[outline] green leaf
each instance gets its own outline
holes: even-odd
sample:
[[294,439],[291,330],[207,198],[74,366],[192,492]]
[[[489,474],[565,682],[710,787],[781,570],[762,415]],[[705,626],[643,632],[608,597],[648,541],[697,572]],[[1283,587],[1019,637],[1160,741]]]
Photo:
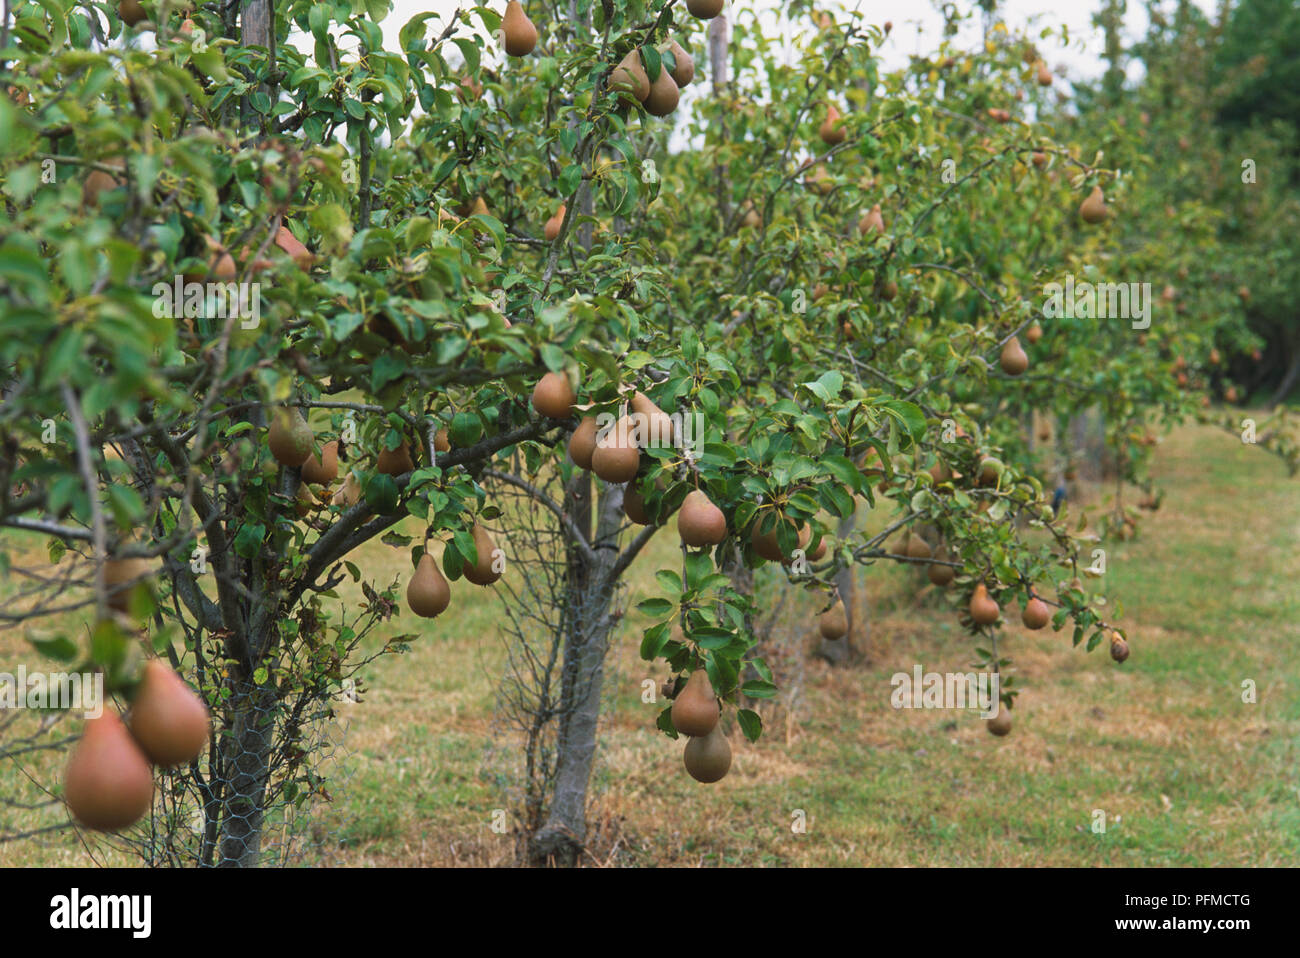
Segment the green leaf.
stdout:
[[752,710],[740,709],[735,715],[745,737],[751,742],[756,742],[762,734],[763,729],[761,716]]
[[71,662],[79,656],[79,648],[71,639],[65,636],[58,636],[50,639],[38,639],[29,637],[28,640],[33,647],[44,656],[64,663]]
[[660,619],[672,613],[675,607],[673,603],[663,598],[651,598],[641,601],[637,606],[638,610],[651,618]]

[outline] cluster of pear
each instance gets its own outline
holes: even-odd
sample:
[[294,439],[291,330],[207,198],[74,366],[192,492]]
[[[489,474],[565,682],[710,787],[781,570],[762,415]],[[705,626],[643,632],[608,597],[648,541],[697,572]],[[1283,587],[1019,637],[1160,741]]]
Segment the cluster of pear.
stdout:
[[690,737],[682,756],[687,772],[697,781],[708,784],[721,780],[730,769],[732,758],[731,746],[721,728],[719,703],[705,668],[698,668],[690,674],[684,687],[677,695],[671,708],[671,720],[678,733]]
[[212,722],[206,705],[169,666],[154,658],[146,663],[129,711],[129,728],[111,708],[98,717],[87,720],[83,735],[70,757],[64,776],[64,797],[71,812],[80,823],[98,830],[113,831],[128,827],[149,811],[153,796],[153,764],[171,768],[195,760],[209,740]]
[[639,101],[650,115],[661,117],[669,115],[677,108],[680,98],[680,89],[690,84],[694,80],[695,68],[693,59],[674,38],[661,49],[671,53],[674,65],[671,71],[661,67],[655,80],[651,82],[638,49],[633,49],[619,62],[610,75],[609,88],[624,97]]
[[[407,596],[408,607],[417,615],[426,618],[434,618],[446,610],[449,605],[451,596],[449,583],[439,569],[431,554],[426,550],[417,563],[416,569],[408,585]],[[476,522],[471,529],[476,555],[476,562],[463,567],[462,572],[466,580],[476,585],[487,586],[494,584],[501,578],[502,572],[497,568],[495,560],[497,549],[495,543],[483,526]]]

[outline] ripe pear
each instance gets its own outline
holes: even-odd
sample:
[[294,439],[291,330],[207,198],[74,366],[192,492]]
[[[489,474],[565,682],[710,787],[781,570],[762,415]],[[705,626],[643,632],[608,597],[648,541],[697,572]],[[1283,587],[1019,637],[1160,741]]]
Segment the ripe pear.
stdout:
[[644,498],[638,489],[635,482],[629,482],[625,488],[623,502],[623,511],[629,520],[640,525],[650,525],[650,519],[646,511]]
[[1026,339],[1031,345],[1036,344],[1041,340],[1043,333],[1043,329],[1039,323],[1036,321],[1026,329],[1025,333]]
[[757,228],[761,227],[763,222],[762,217],[755,206],[752,201],[747,200],[742,208],[742,214],[740,223],[741,228]]
[[702,547],[718,545],[725,539],[727,532],[725,516],[702,490],[696,489],[688,493],[681,507],[677,520],[679,535],[683,544],[689,547]]
[[415,466],[411,455],[409,442],[403,438],[398,447],[392,450],[386,448],[382,448],[377,458],[375,467],[377,472],[391,476],[398,476],[403,475],[414,470]]
[[360,499],[362,492],[360,485],[354,473],[350,472],[347,476],[342,486],[335,492],[330,501],[332,505],[344,506],[349,508],[356,505]]
[[319,504],[310,487],[305,481],[298,485],[295,495],[295,511],[299,518],[306,518],[313,509],[317,508]]
[[1036,168],[1041,169],[1046,166],[1048,158],[1046,153],[1039,151],[1034,151],[1031,155],[1031,159],[1033,164]]
[[520,57],[530,54],[536,46],[538,39],[538,31],[525,13],[519,0],[509,0],[501,25],[504,35],[504,44],[506,52],[509,56]]
[[1111,630],[1110,637],[1110,654],[1113,660],[1118,663],[1122,663],[1129,657],[1130,653],[1129,647],[1126,641],[1115,632]]
[[983,582],[976,585],[969,604],[969,612],[976,625],[993,625],[999,620],[1000,610],[996,601],[991,598]]
[[883,234],[885,230],[880,204],[876,204],[859,220],[858,227],[859,232],[864,235],[873,234]]
[[623,417],[597,442],[592,457],[592,471],[607,482],[625,483],[635,478],[640,462],[640,451],[635,441],[635,427],[627,417]]
[[86,176],[82,190],[83,205],[88,208],[98,208],[101,194],[121,187],[125,185],[123,181],[112,175],[97,169],[92,169]]
[[1046,64],[1040,61],[1037,68],[1037,81],[1039,85],[1044,87],[1053,85],[1053,77]]
[[994,735],[1000,737],[1006,736],[1011,731],[1012,723],[1010,711],[1005,704],[999,704],[999,708],[997,714],[992,718],[985,721],[989,732]]
[[559,372],[548,372],[539,380],[532,394],[532,405],[539,414],[552,419],[568,419],[573,413],[573,407],[576,397],[566,374]]
[[118,12],[123,22],[129,26],[133,27],[147,19],[148,14],[138,0],[121,0],[118,6]]
[[1026,628],[1033,630],[1043,629],[1051,620],[1051,611],[1045,602],[1036,596],[1032,596],[1022,609],[1022,621]]
[[678,87],[667,70],[661,68],[658,77],[652,82],[649,94],[643,103],[644,107],[649,114],[658,117],[666,116],[674,111],[678,106],[680,94]]
[[[933,584],[939,587],[945,587],[952,582],[956,570],[950,565],[931,563],[928,568],[928,577]],[[942,551],[934,557],[948,562],[947,551]]]
[[827,145],[834,146],[844,142],[847,135],[842,123],[842,116],[834,104],[828,104],[826,116],[819,128],[819,136]]
[[671,718],[674,728],[681,734],[697,737],[709,735],[718,725],[720,710],[717,698],[705,669],[699,668],[691,673],[685,686],[675,699],[671,708]]
[[829,609],[822,613],[819,619],[819,630],[823,638],[830,640],[840,640],[848,633],[848,622],[845,608],[841,600],[837,598],[835,602]]
[[211,726],[209,710],[202,700],[171,667],[158,659],[150,659],[145,665],[142,679],[136,691],[130,712],[130,732],[149,759],[158,766],[169,767],[185,764],[198,757],[208,743]]
[[623,94],[629,94],[641,103],[649,96],[651,84],[640,57],[639,51],[634,49],[625,56],[611,73],[609,83],[610,89]]
[[672,418],[643,393],[637,390],[630,402],[630,410],[639,417],[643,428],[644,448],[657,448],[671,446],[674,440],[674,428]]
[[87,720],[83,733],[70,758],[64,774],[64,797],[73,816],[84,825],[101,831],[115,831],[129,826],[148,812],[152,804],[153,790],[152,769],[146,756],[115,712],[108,710],[98,717]]
[[421,617],[433,618],[446,610],[450,601],[450,588],[430,553],[426,552],[420,559],[415,572],[408,585],[407,594],[408,605],[412,612]]
[[731,747],[719,724],[704,737],[693,737],[687,743],[683,756],[684,764],[689,774],[697,781],[708,784],[721,780],[729,770],[732,758]]
[[297,408],[282,408],[273,413],[267,436],[268,445],[273,456],[280,464],[289,467],[301,467],[311,456],[314,444],[314,434]]
[[1081,204],[1079,208],[1079,215],[1087,224],[1098,224],[1106,219],[1109,211],[1105,203],[1103,192],[1100,186],[1094,186],[1091,193]]
[[596,447],[597,425],[596,417],[584,416],[572,434],[567,447],[570,460],[576,465],[589,472],[592,468],[592,456]]
[[905,555],[911,558],[920,559],[928,559],[932,557],[932,550],[922,537],[918,535],[913,535],[909,534],[905,546]]
[[993,457],[985,457],[980,463],[978,475],[978,481],[980,486],[991,486],[997,484],[1005,467],[1001,461]]
[[496,546],[484,528],[475,522],[472,532],[478,560],[472,565],[465,565],[462,570],[465,578],[472,583],[481,586],[491,585],[501,578],[502,572],[494,569]]
[[693,81],[695,74],[695,65],[693,59],[674,38],[669,45],[668,50],[673,54],[676,65],[671,75],[674,82],[679,88],[684,87]]
[[292,233],[287,226],[281,225],[278,230],[275,240],[275,245],[288,255],[301,270],[310,271],[314,258],[313,254]]
[[313,452],[302,466],[301,478],[305,482],[321,485],[326,485],[333,482],[338,477],[338,451],[339,443],[336,439],[325,444],[320,459]]
[[547,242],[554,242],[559,236],[566,213],[566,204],[562,203],[556,212],[551,218],[547,220],[544,226],[544,237]]
[[436,431],[435,435],[434,446],[435,452],[447,452],[451,450],[448,429],[441,428]]
[[125,613],[129,611],[130,598],[139,586],[139,581],[151,572],[150,564],[144,558],[127,558],[125,559],[105,559],[103,573],[108,605],[114,610]]
[[694,18],[708,20],[717,17],[722,11],[724,4],[724,0],[687,0],[687,10]]
[[[778,538],[778,531],[780,524],[793,525],[792,520],[782,518],[779,524],[773,527],[770,532],[759,534],[761,523],[756,521],[751,531],[751,542],[756,553],[761,557],[770,561],[788,562],[792,557],[782,553]],[[797,548],[802,548],[811,540],[811,532],[805,525],[798,530]]]
[[812,562],[820,561],[825,555],[827,551],[827,539],[823,536],[811,550],[807,552],[806,558]]
[[1028,357],[1016,336],[1012,336],[1004,345],[1000,357],[1000,365],[1003,372],[1010,376],[1018,376],[1024,373],[1028,367]]

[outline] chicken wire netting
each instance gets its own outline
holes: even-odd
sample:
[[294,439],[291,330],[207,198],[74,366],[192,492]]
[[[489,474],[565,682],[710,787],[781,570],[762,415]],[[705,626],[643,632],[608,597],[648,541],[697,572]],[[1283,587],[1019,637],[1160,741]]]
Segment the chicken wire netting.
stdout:
[[214,743],[196,762],[173,769],[156,768],[154,801],[150,814],[118,833],[96,833],[77,826],[60,796],[63,768],[80,732],[80,716],[68,712],[0,711],[0,864],[66,863],[79,856],[103,864],[130,864],[131,860],[157,867],[239,867],[331,864],[344,849],[349,820],[339,799],[352,774],[347,740],[355,692],[347,680],[340,694],[248,697],[245,703],[214,714]]

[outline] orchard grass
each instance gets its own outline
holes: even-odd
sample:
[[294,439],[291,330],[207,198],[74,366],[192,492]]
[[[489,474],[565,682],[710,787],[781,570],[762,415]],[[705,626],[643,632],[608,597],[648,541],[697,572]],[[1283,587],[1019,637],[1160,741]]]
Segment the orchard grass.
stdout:
[[[586,864],[850,866],[1280,866],[1300,864],[1300,641],[1300,563],[1294,545],[1300,524],[1300,499],[1278,460],[1209,427],[1183,427],[1162,441],[1152,471],[1166,495],[1158,512],[1146,513],[1136,540],[1106,543],[1108,575],[1086,584],[1122,606],[1133,657],[1118,667],[1101,646],[1089,654],[1071,647],[1069,634],[1021,629],[1018,608],[1006,608],[1006,645],[1022,688],[1010,736],[998,740],[970,713],[890,709],[890,676],[920,663],[929,671],[967,671],[972,643],[922,572],[883,564],[857,573],[872,613],[869,660],[839,671],[807,658],[794,704],[765,708],[766,732],[757,747],[744,742],[732,720],[732,773],[716,786],[697,785],[682,769],[681,747],[652,728],[662,703],[641,703],[642,681],[667,677],[637,657],[641,622],[634,610],[622,621],[610,658]],[[304,862],[343,865],[511,865],[515,838],[491,830],[495,810],[510,809],[520,755],[496,715],[492,678],[504,669],[499,605],[464,580],[452,584],[452,607],[437,620],[419,620],[405,611],[371,636],[374,646],[401,632],[421,631],[409,654],[383,657],[366,669],[362,704],[337,706],[348,731],[332,802],[317,809]],[[134,864],[131,858],[67,831],[0,845],[0,865]],[[680,561],[672,522],[631,568],[627,606],[653,591],[653,571]],[[406,552],[369,542],[355,559],[372,581],[405,584],[412,570]],[[0,671],[41,662],[17,630],[0,633]],[[35,812],[0,811],[12,831],[59,822],[65,814],[57,807]],[[794,620],[812,643],[816,607],[801,597]],[[39,558],[43,538],[11,534],[9,548]],[[62,755],[38,760],[39,780],[58,781]],[[1093,515],[1113,488],[1094,486],[1086,504]],[[1258,704],[1242,704],[1241,682],[1256,684]],[[799,809],[806,817],[806,834],[791,831]],[[1092,831],[1096,812],[1105,813],[1105,833]],[[0,585],[0,600],[17,590],[13,579]],[[5,791],[17,770],[0,766]],[[67,615],[57,625],[79,628]]]

